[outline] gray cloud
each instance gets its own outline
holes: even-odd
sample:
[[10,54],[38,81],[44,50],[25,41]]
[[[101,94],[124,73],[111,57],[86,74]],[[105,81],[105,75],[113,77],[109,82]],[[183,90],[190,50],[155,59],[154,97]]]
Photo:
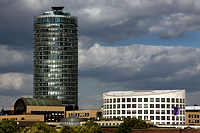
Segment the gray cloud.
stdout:
[[[196,31],[200,29],[200,20],[199,16],[200,10],[200,2],[197,0],[154,0],[153,2],[148,0],[117,0],[113,1],[99,0],[100,1],[92,0],[84,1],[80,0],[74,1],[35,0],[23,0],[19,1],[8,0],[4,1],[0,1],[0,61],[0,93],[6,97],[1,96],[0,99],[6,98],[11,99],[12,97],[16,98],[20,95],[32,95],[32,65],[33,33],[33,17],[45,11],[51,10],[50,6],[65,6],[64,11],[71,12],[72,15],[79,17],[79,76],[82,78],[89,78],[97,80],[99,83],[91,83],[91,88],[104,88],[112,90],[117,89],[114,87],[119,87],[118,89],[130,90],[137,89],[172,89],[185,88],[190,94],[199,89],[200,85],[198,80],[200,74],[199,70],[200,66],[199,59],[200,51],[199,49],[183,47],[173,47],[153,46],[135,45],[120,47],[104,47],[100,46],[95,42],[102,42],[113,43],[143,35],[155,34],[164,39],[175,37],[182,37],[188,31]],[[88,96],[81,96],[81,104],[86,105],[83,102],[89,103],[94,97],[86,98]],[[100,104],[100,94],[97,100],[90,107],[98,107],[94,104]]]
[[184,47],[180,46],[176,47],[156,46],[133,45],[129,46],[113,47],[106,47],[96,44],[88,50],[79,50],[79,76],[87,78],[94,78],[100,80],[96,87],[97,88],[103,85],[104,87],[113,86],[122,86],[125,90],[150,89],[184,89],[184,88],[188,91],[196,91],[200,86],[199,82],[200,74],[200,62],[199,60],[200,50],[197,48]]
[[81,109],[101,109],[103,96],[102,94],[98,95],[94,95],[86,96],[85,97],[80,95],[79,98],[79,105]]
[[33,91],[32,80],[33,79],[32,74],[13,73],[3,73],[5,74],[0,74],[0,98],[1,104],[0,102],[0,107],[3,107],[5,109],[11,109],[11,106],[13,106],[15,101],[19,98],[22,97],[28,97],[32,96]]
[[93,94],[101,96],[104,92],[109,91],[136,90],[152,90],[159,89],[157,90],[170,89],[186,89],[186,94],[187,104],[190,105],[194,104],[198,104],[198,98],[200,83],[199,84],[200,74],[200,62],[199,58],[200,54],[200,49],[198,48],[187,47],[179,46],[175,47],[159,46],[148,46],[135,44],[130,46],[112,47],[106,47],[96,44],[88,49],[79,49],[79,78],[84,79],[92,80],[92,82],[88,83],[87,80],[81,83],[79,87],[80,92],[79,101],[80,108],[83,109],[86,107],[95,108],[99,109],[102,104],[102,99],[99,98],[95,99],[95,96],[89,96],[83,93],[90,92],[91,95]]
[[[0,90],[4,90],[0,93],[3,94],[8,95],[7,91],[10,91],[10,95],[14,94],[18,91],[22,94],[31,94],[32,92],[32,81],[33,77],[32,74],[13,73],[3,73],[5,74],[0,74]],[[16,92],[12,92],[14,91],[16,90]]]
[[152,34],[156,34],[162,38],[167,39],[173,37],[180,37],[184,35],[188,31],[194,31],[199,30],[199,9],[197,5],[199,5],[199,1],[190,1],[186,0],[182,1],[170,0],[172,1],[165,0],[161,1],[157,0],[151,1],[143,0],[145,1],[118,1],[112,2],[102,1],[98,3],[90,8],[79,9],[82,10],[80,16],[80,33],[90,37],[97,42],[102,42],[113,43],[132,38],[133,37],[137,37],[143,35]]
[[0,45],[0,61],[1,59],[0,66],[0,73],[14,72],[27,73],[32,73],[33,59],[32,49],[31,51],[21,49],[19,50],[13,50],[13,48],[9,48],[8,46],[4,45]]
[[89,48],[96,42],[102,42],[113,43],[139,36],[143,35],[152,34],[156,34],[162,38],[165,39],[173,37],[180,37],[184,35],[186,31],[196,31],[200,29],[199,8],[200,2],[197,0],[183,0],[179,1],[175,0],[156,0],[152,1],[146,0],[141,1],[139,0],[133,0],[129,1],[125,0],[108,1],[104,0],[98,1],[93,0],[83,1],[79,0],[75,1],[65,1],[43,0],[31,0],[27,1],[25,0],[14,2],[11,0],[5,1],[0,1],[0,20],[1,18],[0,27],[0,37],[0,43],[3,44],[15,46],[23,46],[23,49],[32,49],[33,27],[33,16],[40,15],[40,13],[49,10],[51,6],[65,6],[64,12],[65,11],[71,12],[72,15],[79,17],[79,38],[81,42],[85,41],[84,46],[85,48]]
[[15,101],[20,98],[23,97],[31,97],[31,95],[23,95],[19,94],[21,95],[15,94],[17,95],[0,95],[0,102],[1,100],[0,107],[3,108],[5,110],[11,110],[11,107],[14,106]]
[[[199,59],[200,53],[200,49],[196,48],[187,47],[179,46],[175,47],[159,46],[148,46],[135,44],[130,46],[111,47],[106,47],[96,44],[88,49],[81,48],[79,50],[79,78],[86,79],[93,79],[97,81],[87,82],[88,86],[83,87],[85,81],[83,81],[81,86],[79,86],[80,94],[79,100],[80,108],[83,109],[87,107],[91,108],[96,109],[100,108],[102,101],[101,97],[102,93],[106,91],[117,90],[137,90],[144,89],[142,90],[155,89],[186,89],[187,94],[193,93],[198,90],[200,86],[199,82],[200,76],[200,63]],[[0,73],[0,94],[6,96],[20,97],[20,95],[32,95],[32,74],[26,74],[14,72],[14,73],[8,72],[10,73]],[[29,57],[28,55],[20,51],[14,50],[8,50],[3,44],[1,47],[3,53],[8,56],[7,60],[3,58],[1,59],[3,63],[0,64],[0,67],[4,66],[14,65],[17,61],[25,65]],[[96,100],[92,103],[88,105],[88,102],[96,98]],[[194,103],[195,101],[191,99],[187,103]],[[100,97],[92,96],[92,94],[98,95]],[[82,94],[89,91],[89,94]],[[82,90],[84,87],[84,91]]]
[[[186,93],[186,105],[195,105],[193,104],[199,105],[200,96],[199,98],[200,91],[196,91],[194,92],[190,92]],[[188,100],[187,101],[187,99],[188,99]]]

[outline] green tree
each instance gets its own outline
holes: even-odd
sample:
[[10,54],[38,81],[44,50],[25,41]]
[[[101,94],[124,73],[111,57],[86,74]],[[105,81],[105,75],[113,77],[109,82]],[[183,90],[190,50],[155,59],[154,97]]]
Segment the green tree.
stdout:
[[18,126],[16,121],[12,120],[3,120],[1,121],[0,122],[0,133],[20,133],[21,132],[21,128]]
[[84,126],[76,126],[72,128],[78,133],[103,133],[101,127],[93,125],[91,127],[83,125]]
[[74,129],[69,126],[64,126],[60,129],[59,133],[77,133]]
[[38,131],[40,130],[36,127],[32,127],[28,126],[29,127],[25,127],[22,132],[23,133],[41,133],[43,131]]
[[126,118],[122,124],[118,127],[119,128],[115,130],[115,133],[132,133],[132,129],[146,129],[151,126],[152,126],[151,124],[147,124],[145,121],[134,118]]
[[99,126],[92,125],[89,129],[89,133],[103,133],[101,127]]
[[43,131],[43,133],[57,133],[57,128],[55,127],[50,126],[46,123],[36,123],[35,126],[36,127],[41,131]]
[[91,120],[87,121],[85,124],[84,122],[84,126],[92,127],[94,125],[95,126],[99,126],[98,123],[94,122],[94,120]]
[[95,122],[93,121],[95,120],[91,120],[87,122],[82,126],[76,126],[72,128],[78,133],[103,133],[101,127]]
[[56,131],[56,127],[49,126],[47,123],[41,123],[37,122],[39,123],[35,123],[35,125],[31,127],[26,127],[23,131],[23,133],[59,133]]
[[76,131],[78,133],[89,133],[89,128],[90,127],[86,126],[82,125],[84,126],[75,126],[73,127],[74,131]]

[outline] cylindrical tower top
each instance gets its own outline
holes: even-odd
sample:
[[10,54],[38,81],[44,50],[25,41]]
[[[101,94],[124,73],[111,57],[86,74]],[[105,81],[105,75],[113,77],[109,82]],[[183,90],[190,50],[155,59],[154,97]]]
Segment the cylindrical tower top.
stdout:
[[63,11],[61,10],[65,7],[63,6],[51,6],[53,12],[54,11]]

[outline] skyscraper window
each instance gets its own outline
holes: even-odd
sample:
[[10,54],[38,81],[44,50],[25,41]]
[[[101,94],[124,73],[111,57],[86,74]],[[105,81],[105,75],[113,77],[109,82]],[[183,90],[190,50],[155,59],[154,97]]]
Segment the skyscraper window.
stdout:
[[66,106],[70,106],[78,108],[78,18],[70,15],[70,13],[63,12],[62,9],[65,7],[52,7],[52,11],[45,12],[40,15],[34,17],[34,42],[33,75],[33,98],[55,98],[61,101],[62,104]]

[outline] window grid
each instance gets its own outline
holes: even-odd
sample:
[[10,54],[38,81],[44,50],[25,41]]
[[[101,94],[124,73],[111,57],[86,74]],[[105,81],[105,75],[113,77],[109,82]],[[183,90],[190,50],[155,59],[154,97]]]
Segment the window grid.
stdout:
[[[111,99],[104,99],[104,104],[110,104],[107,106],[104,105],[103,107],[108,107],[104,109],[112,109],[108,111],[107,114],[104,112],[107,116],[107,118],[118,117],[116,116],[121,116],[128,117],[126,116],[136,117],[136,118],[154,120],[154,122],[156,122],[158,118],[159,120],[157,121],[164,121],[165,124],[169,123],[172,124],[172,120],[177,123],[184,123],[185,117],[184,119],[185,110],[184,112],[185,107],[184,102],[186,101],[182,98],[183,99],[173,98],[115,98]],[[180,110],[179,115],[181,116],[175,117],[173,115],[173,106],[180,107]],[[154,117],[155,114],[155,119]],[[112,110],[113,108],[113,112]]]

